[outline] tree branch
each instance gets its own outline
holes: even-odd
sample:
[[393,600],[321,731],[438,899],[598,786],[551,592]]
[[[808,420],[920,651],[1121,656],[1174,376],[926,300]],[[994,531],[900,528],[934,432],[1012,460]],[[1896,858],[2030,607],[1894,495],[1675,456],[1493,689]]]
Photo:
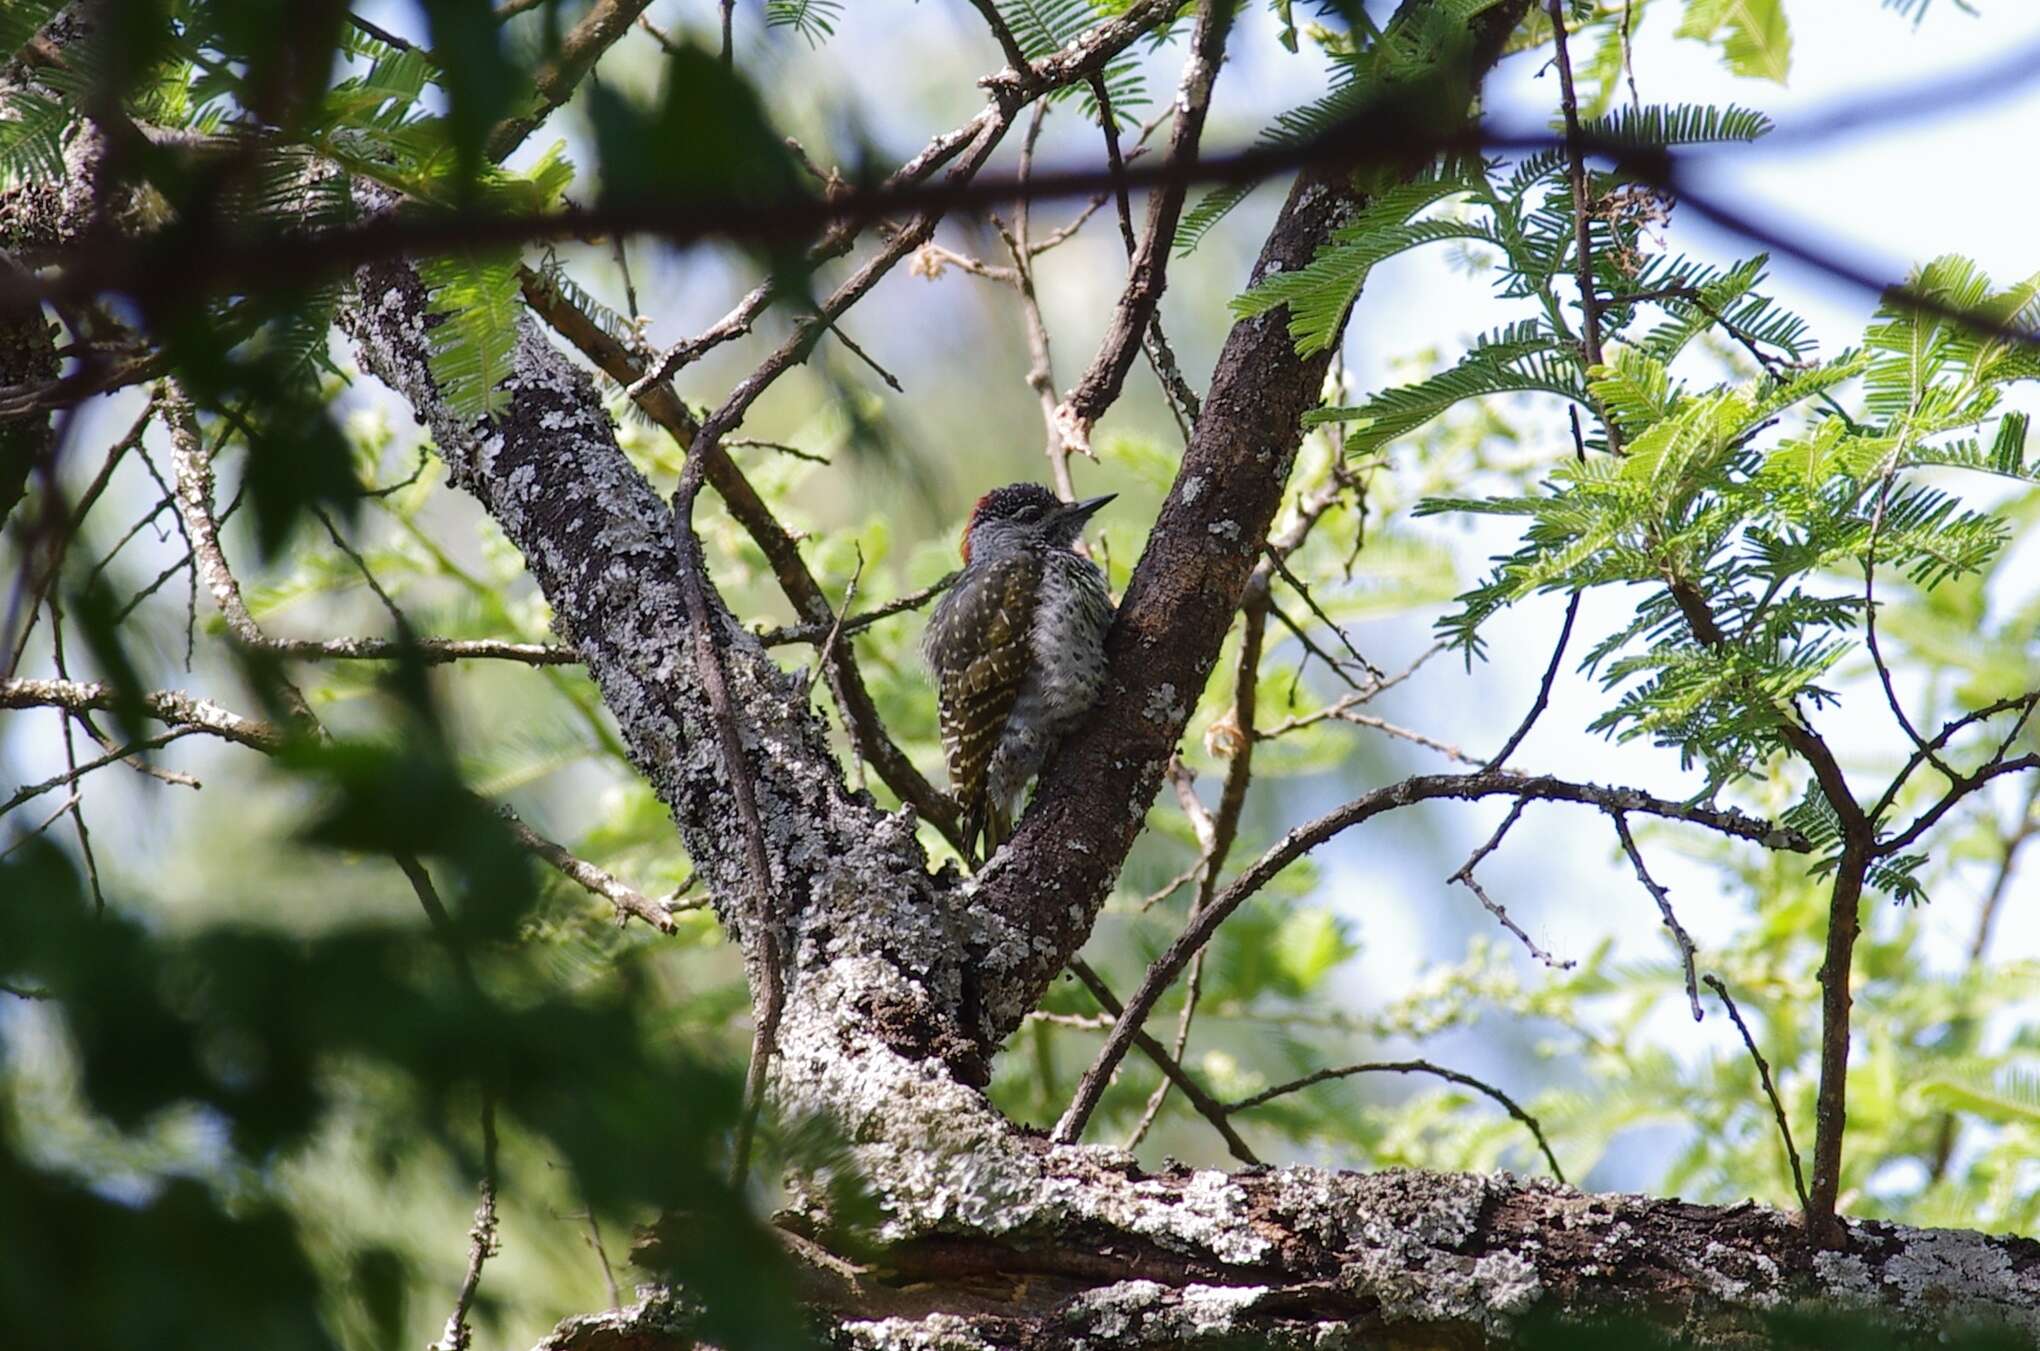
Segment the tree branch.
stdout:
[[1051,1138],[1062,1144],[1077,1140],[1112,1071],[1163,991],[1234,910],[1295,860],[1350,826],[1417,802],[1441,799],[1473,800],[1493,796],[1581,803],[1612,812],[1635,812],[1681,820],[1769,847],[1803,852],[1810,848],[1804,839],[1769,822],[1738,813],[1667,801],[1636,790],[1578,783],[1549,777],[1485,772],[1414,777],[1364,795],[1304,825],[1293,828],[1191,922],[1165,952],[1152,963],[1121,1018],[1085,1075]]
[[1441,1066],[1427,1060],[1419,1059],[1395,1062],[1369,1062],[1322,1070],[1276,1086],[1223,1107],[1228,1114],[1249,1110],[1280,1097],[1323,1083],[1366,1073],[1427,1073],[1478,1091],[1496,1102],[1529,1130],[1558,1182],[1565,1183],[1566,1179],[1539,1122],[1509,1095],[1473,1076]]
[[[1318,401],[1330,353],[1300,358],[1279,312],[1237,322],[1227,336],[1200,418],[1107,637],[1112,679],[1102,703],[1047,767],[1017,834],[977,880],[975,906],[1036,938],[987,981],[986,1030],[1000,1036],[1013,1028],[1081,944],[1139,828],[1240,604],[1279,504],[1306,410]],[[1248,280],[1251,285],[1275,270],[1304,268],[1356,207],[1342,182],[1313,173],[1295,183]],[[1467,72],[1477,79],[1492,64],[1528,0],[1510,0],[1477,18]]]
[[[1117,399],[1127,373],[1154,316],[1166,281],[1166,269],[1188,184],[1188,173],[1197,162],[1202,131],[1235,9],[1227,0],[1203,0],[1176,103],[1177,114],[1162,166],[1171,175],[1150,197],[1140,243],[1131,260],[1128,280],[1093,361],[1056,410],[1056,424],[1071,445],[1086,449],[1091,427]],[[1120,161],[1108,103],[1101,101],[1115,190],[1125,213],[1125,167]],[[1121,223],[1130,236],[1130,220]]]

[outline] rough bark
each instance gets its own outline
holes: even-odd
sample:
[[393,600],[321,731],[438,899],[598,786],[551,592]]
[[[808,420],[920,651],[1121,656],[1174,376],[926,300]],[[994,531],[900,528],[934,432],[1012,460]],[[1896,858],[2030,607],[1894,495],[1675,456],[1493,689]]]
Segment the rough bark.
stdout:
[[[1717,1208],[1629,1195],[1589,1195],[1548,1181],[1404,1171],[1363,1175],[1304,1168],[1226,1174],[1185,1170],[1143,1176],[1118,1151],[1079,1147],[1026,1151],[1033,1190],[889,1250],[883,1268],[836,1268],[817,1278],[812,1299],[834,1346],[866,1351],[1187,1347],[1500,1347],[1533,1309],[1637,1318],[1704,1346],[1765,1347],[1764,1314],[1806,1304],[1871,1312],[1884,1325],[1930,1335],[1970,1321],[2040,1334],[2040,1242],[1876,1224],[1850,1225],[1851,1252],[1815,1252],[1795,1216],[1751,1204]],[[565,1322],[540,1351],[675,1351],[692,1345],[686,1304],[659,1291],[628,1308]]]
[[[711,615],[765,832],[786,991],[771,1093],[777,1112],[832,1118],[880,1209],[873,1269],[829,1255],[835,1217],[798,1183],[781,1224],[815,1276],[810,1301],[828,1336],[843,1347],[1494,1344],[1531,1308],[1641,1307],[1720,1345],[1745,1337],[1757,1310],[1808,1297],[1861,1300],[1921,1323],[1961,1311],[2033,1322],[2040,1294],[2040,1244],[1855,1225],[1851,1252],[1814,1256],[1793,1219],[1768,1210],[1598,1196],[1505,1178],[1290,1170],[1144,1174],[1120,1151],[1047,1144],[1004,1121],[979,1091],[989,1054],[1087,935],[1217,654],[1279,502],[1304,412],[1318,397],[1324,360],[1297,358],[1279,316],[1260,316],[1230,333],[1203,416],[1111,639],[1117,685],[1088,736],[1050,772],[1037,807],[1002,860],[973,885],[928,870],[910,812],[886,813],[846,786],[807,700],[711,593]],[[696,674],[667,506],[624,458],[593,385],[525,321],[501,419],[469,421],[450,412],[429,373],[426,297],[413,267],[395,260],[364,267],[346,321],[362,364],[408,398],[431,429],[455,484],[471,492],[514,541],[617,720],[637,766],[668,805],[734,939],[756,953],[761,919],[715,723]],[[546,1345],[558,1348],[692,1347],[684,1297],[659,1292],[631,1309],[566,1323]],[[1307,177],[1292,192],[1254,274],[1304,265],[1353,207],[1336,184]],[[1523,3],[1489,12],[1512,24]]]
[[[1300,438],[1302,414],[1318,403],[1331,350],[1300,357],[1288,335],[1286,311],[1276,310],[1234,324],[1223,346],[1202,413],[1107,639],[1113,679],[1098,709],[1044,773],[1032,808],[993,867],[982,873],[976,903],[1035,939],[1020,963],[988,978],[985,1019],[994,1038],[1008,1036],[1086,938],[1154,799],[1171,755],[1208,678],[1278,508]],[[1272,273],[1305,267],[1359,204],[1338,176],[1307,173],[1298,178],[1252,270],[1250,286]],[[1473,21],[1466,76],[1476,90],[1529,5],[1527,0],[1506,0]]]

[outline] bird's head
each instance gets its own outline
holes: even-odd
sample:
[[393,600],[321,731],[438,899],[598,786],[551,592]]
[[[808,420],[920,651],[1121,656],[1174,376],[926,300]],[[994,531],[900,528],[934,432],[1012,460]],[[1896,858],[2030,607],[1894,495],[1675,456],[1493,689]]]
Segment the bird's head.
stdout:
[[966,526],[962,547],[963,560],[967,565],[975,557],[993,557],[1024,548],[1069,548],[1090,516],[1116,496],[1110,494],[1065,504],[1045,488],[1033,483],[1019,483],[991,490],[977,501]]

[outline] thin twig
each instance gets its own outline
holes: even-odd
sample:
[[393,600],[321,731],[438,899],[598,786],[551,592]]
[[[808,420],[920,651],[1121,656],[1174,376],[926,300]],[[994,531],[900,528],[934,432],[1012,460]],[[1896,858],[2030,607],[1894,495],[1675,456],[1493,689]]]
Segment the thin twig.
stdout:
[[854,602],[864,566],[864,558],[860,544],[856,549],[856,562],[835,621],[817,653],[815,667],[811,669],[803,688],[801,702],[805,704],[813,688],[815,673],[825,668],[841,636],[849,608]]
[[1866,644],[1888,705],[1895,719],[1916,748],[1934,767],[1952,780],[1957,777],[1926,742],[1905,711],[1896,691],[1892,674],[1883,656],[1877,632],[1877,609],[1875,595],[1876,550],[1897,471],[1895,463],[1881,479],[1864,553],[1864,617]]
[[671,528],[697,672],[716,725],[720,752],[745,837],[746,860],[756,935],[757,1005],[751,1053],[745,1078],[743,1107],[732,1148],[731,1171],[733,1186],[747,1181],[753,1143],[784,1000],[775,886],[750,763],[746,755],[707,598],[706,560],[692,522],[693,506],[706,477],[705,458],[727,421],[727,405],[706,423],[690,450],[671,504]]
[[[1524,718],[1494,757],[1488,763],[1490,769],[1500,769],[1528,735],[1546,708],[1580,608],[1582,592],[1576,588],[1569,597],[1564,618],[1550,658],[1541,678],[1537,695]],[[1570,425],[1577,463],[1585,463],[1585,447],[1577,406],[1569,406]]]
[[924,606],[953,584],[959,573],[951,572],[929,586],[846,619],[839,617],[823,623],[779,627],[761,631],[758,635],[760,643],[768,648],[802,642],[811,643],[825,641],[831,633],[855,634],[885,619]]
[[[480,1121],[483,1151],[478,1201],[469,1233],[468,1263],[453,1307],[435,1351],[469,1351],[473,1335],[467,1321],[486,1261],[498,1252],[497,1227],[498,1144],[496,1131],[494,1089],[486,1077],[481,1084]],[[434,930],[447,949],[460,982],[472,994],[478,993],[475,979],[457,931],[427,871],[415,855],[400,851],[392,856],[411,885]]]
[[1024,78],[1032,78],[1034,71],[1017,38],[996,7],[992,0],[971,0],[973,7],[977,9],[994,35],[1011,69]]
[[[1574,212],[1576,273],[1580,294],[1584,356],[1589,367],[1602,365],[1601,306],[1597,296],[1591,248],[1590,198],[1573,75],[1568,48],[1564,0],[1546,0],[1554,35],[1555,61],[1560,77],[1562,107]],[[1611,422],[1606,426],[1611,449],[1615,448],[1617,430]]]
[[1516,799],[1506,816],[1487,841],[1475,850],[1457,872],[1451,875],[1446,881],[1464,884],[1498,922],[1518,939],[1535,959],[1553,970],[1571,970],[1577,965],[1573,959],[1556,959],[1533,940],[1508,913],[1504,907],[1489,896],[1473,875],[1478,864],[1495,851],[1518,819],[1527,804],[1527,799]]
[[[1201,1088],[1173,1056],[1143,1031],[1133,1041],[1157,1066],[1168,1080],[1182,1090],[1187,1100],[1213,1125],[1234,1157],[1248,1166],[1257,1166],[1261,1163],[1227,1119],[1227,1110]],[[1096,972],[1082,958],[1073,958],[1068,966],[1108,1014],[1119,1017],[1124,1008]]]
[[1166,988],[1239,906],[1298,858],[1349,827],[1418,802],[1440,799],[1474,800],[1494,796],[1563,801],[1682,820],[1772,848],[1810,852],[1810,843],[1797,833],[1743,813],[1660,799],[1636,789],[1605,787],[1540,776],[1482,771],[1468,774],[1416,776],[1366,794],[1290,831],[1239,876],[1153,961],[1118,1023],[1079,1083],[1076,1093],[1050,1136],[1056,1143],[1075,1143],[1094,1109],[1107,1080]]
[[1628,827],[1623,811],[1609,809],[1608,814],[1612,820],[1622,847],[1631,862],[1637,878],[1650,894],[1660,910],[1663,921],[1675,941],[1683,968],[1686,989],[1694,1019],[1699,1022],[1704,1016],[1698,997],[1695,964],[1695,947],[1689,935],[1676,917],[1665,888],[1654,880],[1648,871],[1640,851]]
[[[82,787],[74,787],[68,805],[82,861],[93,898],[95,915],[104,915],[105,902],[95,855],[91,843],[90,832],[83,812]],[[50,612],[53,661],[59,678],[69,679],[63,642],[63,615],[57,595],[53,591],[47,599]],[[61,719],[62,736],[67,772],[74,783],[80,773],[76,755],[73,719],[83,720],[83,714],[73,714],[67,711]]]
[[1529,1130],[1557,1181],[1565,1184],[1566,1178],[1538,1121],[1509,1095],[1471,1075],[1419,1059],[1393,1062],[1369,1062],[1322,1070],[1266,1090],[1254,1096],[1223,1106],[1228,1115],[1255,1108],[1280,1097],[1323,1083],[1365,1073],[1387,1072],[1402,1073],[1427,1073],[1478,1091],[1496,1102]]
[[[1269,601],[1269,580],[1265,568],[1276,561],[1272,556],[1257,568],[1242,609],[1242,637],[1236,666],[1234,703],[1228,715],[1230,758],[1217,812],[1203,825],[1189,807],[1197,801],[1186,773],[1176,778],[1177,789],[1199,835],[1207,835],[1199,864],[1202,875],[1187,918],[1193,920],[1213,899],[1218,877],[1237,838],[1238,827],[1250,787],[1254,754],[1259,668],[1262,658]],[[1204,951],[1200,950],[1192,959],[1185,984],[1184,999],[1170,1051],[1179,1060],[1184,1054],[1201,995]],[[1167,1097],[1167,1079],[1152,1093],[1125,1147],[1134,1148],[1152,1125]]]
[[896,376],[880,364],[862,347],[848,336],[837,322],[830,322],[827,326],[828,331],[848,350],[879,376],[888,387],[899,393],[905,392],[901,383]]
[[627,917],[635,917],[664,933],[675,933],[677,925],[670,911],[621,881],[605,870],[576,856],[561,846],[536,832],[506,805],[498,805],[497,812],[521,846],[591,893],[608,901],[616,908],[619,924]]
[[141,753],[158,749],[201,730],[194,727],[182,727],[154,736],[140,739],[119,747],[96,759],[73,766],[51,778],[21,787],[0,805],[0,815],[4,815],[26,802],[47,792],[74,782],[98,769]]
[[1802,1209],[1808,1207],[1808,1193],[1804,1182],[1800,1157],[1794,1144],[1786,1112],[1774,1083],[1769,1065],[1759,1050],[1737,1006],[1719,977],[1709,972],[1703,979],[1722,1001],[1742,1038],[1759,1074],[1762,1086],[1770,1102],[1792,1173],[1793,1181]]
[[1288,568],[1281,555],[1264,548],[1264,554],[1276,572],[1305,603],[1308,609],[1333,632],[1353,660],[1374,679],[1380,680],[1385,673],[1359,651],[1341,625],[1332,619],[1311,593],[1309,588]]

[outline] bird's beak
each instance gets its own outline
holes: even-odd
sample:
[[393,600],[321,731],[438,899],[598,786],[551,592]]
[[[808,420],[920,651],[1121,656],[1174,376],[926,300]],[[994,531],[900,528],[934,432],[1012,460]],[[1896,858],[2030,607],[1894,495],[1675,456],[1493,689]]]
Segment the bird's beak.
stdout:
[[1107,494],[1101,496],[1080,500],[1069,504],[1061,509],[1060,515],[1066,519],[1080,523],[1086,520],[1098,510],[1115,499],[1117,494]]

